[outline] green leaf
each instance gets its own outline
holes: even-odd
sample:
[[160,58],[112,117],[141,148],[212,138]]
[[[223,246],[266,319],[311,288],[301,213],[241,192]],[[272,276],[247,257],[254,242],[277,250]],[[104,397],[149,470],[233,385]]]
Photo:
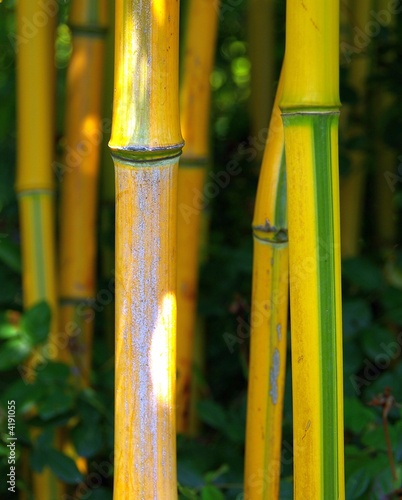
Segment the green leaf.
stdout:
[[356,434],[358,434],[370,423],[376,421],[376,416],[374,412],[368,408],[363,405],[357,398],[345,398],[344,402],[345,428],[351,431]]
[[368,474],[366,469],[359,469],[351,475],[348,479],[346,483],[346,498],[349,500],[353,500],[361,498],[361,495],[366,492],[369,486],[370,482],[370,475]]
[[196,492],[189,488],[178,484],[178,491],[181,497],[190,500],[198,500],[198,496],[197,496]]
[[14,338],[20,335],[22,333],[21,332],[20,328],[10,322],[8,318],[9,312],[0,312],[0,339],[7,339]]
[[37,372],[37,382],[46,385],[50,385],[58,383],[65,383],[70,375],[70,367],[64,363],[58,362],[49,361],[43,369]]
[[370,307],[364,300],[358,299],[345,300],[342,307],[343,311],[343,333],[346,340],[354,338],[363,328],[367,328],[370,324],[372,320],[372,315]]
[[83,480],[83,476],[79,471],[75,463],[71,458],[56,450],[52,449],[47,449],[46,454],[47,464],[55,475],[61,480],[69,484],[77,484]]
[[229,471],[229,466],[226,464],[222,464],[217,470],[208,472],[207,472],[204,477],[206,483],[211,483],[227,472]]
[[201,500],[225,500],[225,498],[221,491],[216,487],[212,485],[208,485],[204,487],[203,487],[201,491]]
[[47,460],[46,449],[40,447],[34,446],[31,451],[29,456],[30,458],[30,464],[33,471],[38,473],[42,472],[43,468],[47,465]]
[[88,497],[85,497],[91,500],[113,500],[113,493],[111,490],[104,488],[98,488],[90,492]]
[[51,312],[50,306],[45,302],[39,302],[23,314],[21,326],[32,341],[33,345],[36,345],[45,342],[48,336],[50,330]]
[[[387,446],[383,426],[379,425],[378,427],[369,430],[364,433],[361,439],[363,444],[371,448],[378,450],[387,451]],[[392,448],[396,445],[397,441],[397,432],[394,426],[388,425],[388,429]]]
[[226,415],[224,410],[221,406],[214,402],[210,400],[205,400],[199,402],[197,406],[198,413],[201,420],[217,430],[221,430],[225,428],[227,421]]
[[346,278],[349,283],[356,286],[364,292],[372,292],[377,290],[382,286],[383,282],[382,274],[379,268],[366,258],[357,257],[357,258],[346,259],[342,263],[342,274],[344,278]]
[[73,443],[78,454],[83,457],[89,458],[93,456],[102,449],[103,443],[102,434],[100,426],[92,423],[80,423],[72,430],[71,435]]
[[44,420],[49,420],[55,417],[63,414],[69,411],[73,406],[74,402],[74,398],[72,394],[69,394],[55,390],[46,396],[46,398],[38,404],[38,409],[40,417]]
[[[387,329],[377,325],[374,325],[369,328],[362,331],[361,336],[362,346],[365,354],[371,359],[376,360],[378,359],[380,365],[385,363],[384,368],[388,368],[388,367],[393,359],[393,357],[397,358],[401,352],[401,348],[397,341],[396,336]],[[396,356],[391,356],[394,352]]]
[[5,371],[15,367],[24,361],[29,355],[31,353],[32,347],[31,343],[24,337],[9,340],[1,345],[0,350],[0,371]]
[[0,260],[8,267],[19,274],[21,273],[21,262],[20,247],[11,241],[7,236],[5,238],[4,236],[0,238]]

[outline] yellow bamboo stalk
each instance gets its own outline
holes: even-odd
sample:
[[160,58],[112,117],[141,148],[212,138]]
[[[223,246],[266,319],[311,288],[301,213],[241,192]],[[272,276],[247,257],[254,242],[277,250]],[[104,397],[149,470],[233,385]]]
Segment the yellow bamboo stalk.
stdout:
[[195,326],[198,282],[201,211],[198,205],[194,206],[195,193],[203,192],[207,165],[209,161],[209,116],[211,91],[209,79],[213,66],[218,22],[219,0],[191,0],[188,8],[186,34],[184,47],[183,80],[180,93],[181,115],[181,129],[186,144],[181,158],[178,179],[178,206],[177,281],[177,306],[178,310],[177,327],[177,429],[178,433],[189,433],[190,398],[194,348],[193,343]]
[[61,185],[60,252],[60,331],[67,334],[71,323],[79,334],[70,339],[68,349],[63,354],[64,359],[72,364],[79,384],[88,385],[90,372],[94,313],[90,306],[94,299],[96,282],[96,222],[99,156],[102,137],[101,104],[104,50],[104,38],[107,20],[107,0],[72,0],[70,14],[70,24],[73,36],[72,53],[67,75],[67,94],[64,169]]
[[176,352],[176,257],[177,163],[183,145],[179,122],[178,83],[178,37],[179,5],[176,0],[116,0],[116,17],[115,86],[112,135],[110,143],[116,171],[116,333],[115,428],[115,465],[114,496],[120,500],[142,498],[172,499],[177,497],[175,404]]
[[294,488],[294,500],[315,499],[344,499],[344,463],[341,293],[338,148],[339,84],[339,0],[288,0],[286,28],[286,69],[283,94],[280,104],[284,125],[287,180],[289,239],[289,272],[292,348]]
[[253,224],[254,247],[251,319],[251,333],[246,438],[245,473],[245,497],[250,500],[278,499],[279,495],[282,419],[286,364],[286,345],[288,302],[288,261],[286,199],[286,179],[284,159],[284,136],[278,103],[282,93],[282,77],[275,101],[259,180]]
[[258,137],[259,132],[266,127],[269,121],[273,104],[274,96],[275,52],[275,38],[274,34],[275,26],[275,19],[274,4],[273,0],[249,0],[247,4],[247,33],[248,49],[251,65],[250,96],[251,132],[254,137]]
[[[340,179],[340,192],[342,257],[349,258],[358,255],[360,248],[361,231],[367,164],[367,156],[363,149],[349,149],[350,172]],[[363,48],[358,54],[352,54],[349,64],[348,79],[349,85],[356,91],[357,102],[349,107],[345,129],[345,141],[361,140],[367,133],[365,125],[366,99],[366,81],[369,73],[370,59],[367,48]],[[370,12],[373,0],[362,0],[358,2],[350,0],[348,8],[350,26],[363,32],[370,18]]]
[[[16,188],[18,196],[20,215],[23,273],[23,295],[24,307],[28,308],[42,300],[47,301],[52,311],[52,317],[49,341],[57,346],[52,340],[57,332],[54,223],[54,185],[52,171],[52,163],[54,151],[54,98],[55,68],[54,63],[55,17],[58,12],[39,0],[19,0],[17,4],[17,104],[18,126],[17,148],[18,152]],[[39,474],[33,474],[33,490],[35,498],[50,500],[58,498],[62,491],[54,475],[48,469]],[[35,370],[35,355],[30,364],[31,372]]]

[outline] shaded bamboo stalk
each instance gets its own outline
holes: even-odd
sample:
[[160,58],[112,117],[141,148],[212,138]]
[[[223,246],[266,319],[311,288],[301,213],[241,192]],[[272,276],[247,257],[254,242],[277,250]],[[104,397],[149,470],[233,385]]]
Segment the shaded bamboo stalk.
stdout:
[[[366,82],[369,74],[370,64],[370,59],[367,47],[357,54],[350,54],[346,51],[348,67],[348,82],[350,86],[356,93],[356,102],[348,106],[344,133],[345,141],[349,143],[348,154],[350,165],[350,172],[340,179],[340,204],[342,257],[349,258],[357,256],[360,250],[360,246],[367,167],[367,157],[364,142],[367,132],[365,117],[367,100],[367,89]],[[370,12],[373,0],[362,0],[357,2],[352,0],[348,2],[349,23],[350,29],[359,28],[363,32],[370,18]]]
[[179,121],[178,84],[178,39],[179,5],[176,0],[116,0],[116,17],[115,86],[112,134],[110,145],[115,165],[116,183],[116,331],[115,392],[115,462],[114,495],[118,500],[144,498],[177,499],[175,401],[176,355],[176,254],[177,178],[178,158],[183,147]]
[[284,125],[286,163],[289,237],[289,271],[292,350],[294,464],[294,496],[295,500],[314,499],[344,499],[344,471],[341,292],[338,147],[339,83],[339,0],[328,0],[324,3],[320,0],[288,0],[286,27],[286,69],[283,94],[280,104]]
[[[191,382],[190,399],[189,429],[188,431],[191,436],[195,436],[200,432],[201,424],[198,414],[198,404],[201,398],[205,396],[207,389],[204,377],[205,377],[206,361],[205,357],[206,349],[206,327],[205,318],[198,314],[196,320],[194,332],[193,351],[193,366]],[[209,207],[204,207],[201,213],[200,229],[199,260],[200,267],[208,260],[208,245],[210,225],[211,213]]]
[[67,94],[64,169],[61,185],[60,250],[60,331],[67,335],[71,324],[74,328],[74,334],[69,339],[68,349],[63,354],[64,360],[72,364],[79,385],[88,385],[90,372],[94,313],[91,307],[94,301],[96,282],[96,222],[99,158],[102,137],[101,104],[104,52],[104,41],[107,19],[107,0],[72,0],[69,23],[72,31],[72,54],[67,75]]
[[209,79],[213,66],[218,22],[219,0],[191,0],[188,8],[186,34],[184,45],[183,79],[180,93],[181,115],[181,128],[185,143],[179,167],[178,184],[178,206],[177,281],[177,306],[178,310],[177,331],[177,431],[181,433],[189,433],[190,398],[193,361],[198,281],[201,219],[202,208],[194,201],[203,190],[209,155],[209,117],[211,89]]
[[286,177],[284,155],[284,135],[278,103],[282,92],[282,76],[274,105],[258,186],[253,224],[254,245],[249,374],[246,440],[245,471],[245,498],[250,500],[279,499],[281,453],[282,420],[286,365],[286,357],[288,301],[288,258],[286,192]]
[[[54,149],[54,117],[55,77],[54,50],[57,9],[53,9],[39,0],[18,0],[17,5],[17,106],[18,126],[17,149],[18,153],[16,188],[19,203],[23,277],[23,296],[24,308],[28,308],[40,301],[44,300],[50,305],[52,313],[49,341],[56,347],[55,337],[57,333],[54,225],[54,184],[52,168]],[[41,473],[33,475],[33,495],[44,500],[52,500],[61,496],[62,488],[48,468]],[[34,379],[37,360],[35,354],[27,367],[28,379]],[[35,27],[35,33],[28,37],[25,27],[30,24]]]
[[247,4],[247,31],[248,51],[251,64],[250,97],[251,132],[254,137],[258,137],[259,133],[266,127],[269,122],[273,105],[274,95],[275,51],[275,38],[274,34],[275,26],[275,19],[274,4],[273,0],[249,0]]
[[[383,82],[379,82],[374,91],[370,109],[375,117],[376,128],[375,151],[376,164],[375,175],[375,215],[377,220],[375,225],[376,231],[376,242],[382,250],[390,250],[396,242],[397,232],[397,216],[395,208],[395,200],[393,195],[395,188],[394,180],[396,175],[396,168],[398,165],[397,153],[394,148],[390,147],[384,139],[385,132],[381,129],[380,123],[384,123],[383,117],[396,105],[396,97],[394,93],[387,89]],[[385,13],[383,21],[385,26],[389,31],[388,40],[392,38],[392,34],[396,32],[395,14],[389,7],[389,3],[385,0],[375,0],[375,11]],[[377,45],[378,49],[381,42],[378,40]]]
[[[109,0],[108,5],[108,31],[106,39],[103,103],[102,113],[103,119],[103,138],[101,152],[100,181],[100,251],[101,271],[102,281],[107,290],[114,290],[114,261],[115,257],[114,248],[115,214],[114,168],[108,145],[110,139],[114,82],[114,22],[115,0]],[[109,303],[103,304],[102,317],[106,341],[111,353],[114,349],[114,296]]]

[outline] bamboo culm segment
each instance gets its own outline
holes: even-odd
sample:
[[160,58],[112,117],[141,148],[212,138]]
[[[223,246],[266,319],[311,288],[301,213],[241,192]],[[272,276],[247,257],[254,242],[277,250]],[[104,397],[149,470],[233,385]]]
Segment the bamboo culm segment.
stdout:
[[[365,193],[367,153],[362,149],[356,148],[348,151],[348,156],[350,165],[349,172],[340,179],[340,200],[341,240],[342,244],[341,253],[343,258],[349,258],[356,257],[360,250],[361,230],[363,218],[363,210]],[[346,117],[347,123],[340,129],[345,131],[344,142],[361,141],[367,133],[365,129],[365,104],[367,100],[366,81],[369,75],[370,59],[368,51],[364,50],[359,56],[349,59],[348,70],[348,84],[356,92],[356,102],[350,103],[342,113]],[[361,0],[358,2],[350,1],[348,6],[349,20],[348,18],[350,42],[355,33],[354,28],[364,29],[370,19],[370,10],[372,6],[372,0]]]
[[81,333],[70,340],[68,348],[64,354],[64,360],[72,364],[78,383],[85,385],[89,383],[94,311],[89,307],[95,296],[96,254],[96,218],[100,146],[103,133],[101,118],[102,81],[106,23],[107,19],[106,0],[74,0],[71,5],[70,17],[69,21],[72,29],[72,54],[67,75],[67,95],[65,145],[66,153],[64,157],[65,168],[61,181],[60,258],[60,330],[65,333],[68,325],[75,324]]
[[[24,42],[16,45],[17,61],[17,119],[18,123],[17,146],[18,151],[16,187],[18,197],[20,216],[23,276],[23,296],[24,308],[28,308],[40,301],[45,301],[50,305],[52,312],[50,331],[50,338],[57,334],[56,288],[55,248],[54,233],[54,184],[52,166],[54,151],[54,99],[55,69],[54,65],[55,17],[46,12],[46,5],[39,0],[20,0],[16,3],[17,25],[17,34]],[[34,473],[32,477],[34,497],[46,500],[62,497],[63,489],[56,476],[47,469],[40,473]],[[36,34],[28,40],[23,36],[26,19],[30,22],[37,17],[41,19],[47,19],[46,23],[36,27]],[[28,364],[27,371],[34,374],[38,357],[35,352]],[[37,437],[36,433],[32,433],[30,438],[34,441]]]
[[219,0],[191,0],[188,9],[184,42],[183,81],[180,89],[181,119],[181,129],[186,143],[179,166],[178,191],[177,304],[178,310],[177,333],[177,432],[188,433],[190,428],[191,394],[193,390],[191,381],[194,362],[194,333],[196,326],[196,313],[200,248],[201,210],[194,207],[194,192],[202,192],[208,167],[209,147],[209,119],[211,87],[209,80],[213,65],[218,22]]
[[175,420],[175,342],[176,314],[175,291],[175,267],[171,264],[175,261],[176,233],[175,229],[177,161],[173,160],[149,167],[133,168],[116,160],[116,190],[117,194],[116,231],[116,333],[116,379],[115,488],[115,496],[120,499],[145,498],[172,499],[177,496],[175,459],[176,449]]
[[178,86],[178,31],[179,5],[176,0],[116,0],[115,86],[112,134],[110,145],[115,166],[116,196],[116,307],[115,378],[115,466],[114,497],[123,500],[154,498],[170,500],[177,497],[175,402],[176,350],[176,231],[177,205],[177,164],[182,145],[179,121]]
[[284,156],[284,134],[278,103],[283,89],[283,76],[281,76],[275,101],[259,179],[253,223],[254,242],[250,356],[247,415],[245,471],[245,497],[250,500],[273,500],[279,498],[281,458],[282,415],[285,383],[288,303],[288,256],[286,190],[286,176]]
[[291,68],[285,75],[284,89],[280,104],[284,126],[288,205],[290,297],[292,354],[294,461],[294,500],[315,499],[344,499],[343,389],[342,352],[339,186],[338,147],[339,85],[339,0],[287,0],[286,19],[286,68]]
[[294,423],[294,474],[295,498],[344,498],[343,471],[343,428],[341,314],[338,171],[331,171],[330,161],[337,161],[338,154],[337,137],[338,113],[324,109],[322,113],[284,113],[286,155],[288,178],[289,244],[292,335],[292,363]]

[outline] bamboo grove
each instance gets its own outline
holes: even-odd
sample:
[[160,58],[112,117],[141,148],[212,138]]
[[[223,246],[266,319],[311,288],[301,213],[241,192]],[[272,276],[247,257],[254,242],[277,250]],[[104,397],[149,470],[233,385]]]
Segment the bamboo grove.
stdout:
[[[10,257],[8,235],[0,243],[0,261],[21,272],[22,302],[0,314],[0,371],[18,371],[18,384],[7,378],[0,388],[0,421],[5,414],[4,401],[15,399],[21,431],[16,487],[22,500],[137,499],[337,499],[400,495],[399,404],[394,378],[381,387],[377,381],[388,369],[380,366],[377,345],[394,345],[398,334],[402,285],[398,249],[396,148],[383,133],[383,121],[400,103],[396,85],[386,84],[381,50],[393,50],[401,8],[386,0],[286,0],[281,7],[272,0],[37,0],[0,0],[0,9],[16,18],[9,26],[16,65],[16,168],[17,230],[22,259]],[[363,257],[368,232],[374,241],[378,270]],[[384,473],[378,481],[368,462],[380,458]],[[365,372],[371,355],[377,357],[369,368],[378,372],[372,382]],[[63,44],[65,67],[56,71],[55,62]],[[398,355],[388,363],[399,374]],[[370,306],[365,305],[361,291],[370,293]],[[341,111],[340,89],[347,98]],[[244,30],[245,42],[232,28]],[[283,41],[277,24],[283,20]],[[370,148],[359,146],[371,137]],[[368,208],[370,196],[378,209]]]

